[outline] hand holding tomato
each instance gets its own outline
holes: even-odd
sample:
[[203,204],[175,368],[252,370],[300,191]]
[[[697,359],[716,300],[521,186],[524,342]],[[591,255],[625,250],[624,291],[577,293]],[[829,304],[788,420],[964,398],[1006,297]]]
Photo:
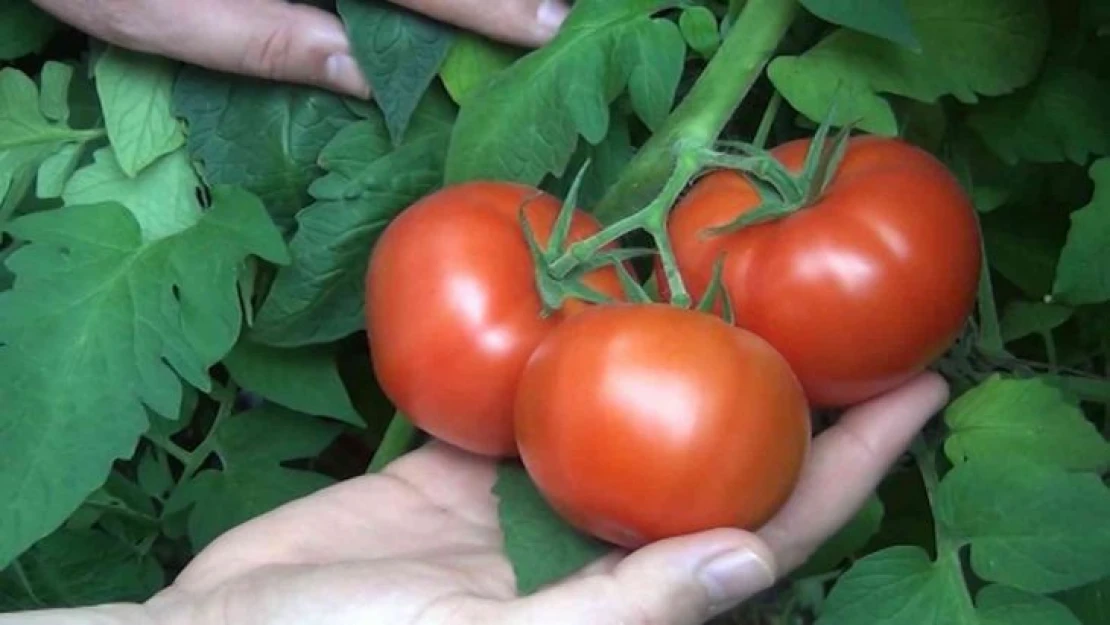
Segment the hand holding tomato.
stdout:
[[779,513],[756,532],[721,529],[660,541],[630,553],[618,549],[573,576],[522,599],[515,594],[512,570],[504,554],[492,487],[495,463],[436,442],[397,460],[381,474],[354,478],[245,523],[213,542],[164,590],[143,605],[116,605],[0,615],[0,624],[39,625],[97,622],[113,625],[168,623],[216,625],[272,625],[326,621],[330,625],[381,623],[400,625],[449,622],[453,625],[595,625],[601,623],[653,622],[662,625],[697,625],[757,593],[800,565],[821,543],[851,518],[926,420],[944,404],[947,389],[938,375],[925,374],[895,391],[847,411],[837,424],[816,438],[796,489]]

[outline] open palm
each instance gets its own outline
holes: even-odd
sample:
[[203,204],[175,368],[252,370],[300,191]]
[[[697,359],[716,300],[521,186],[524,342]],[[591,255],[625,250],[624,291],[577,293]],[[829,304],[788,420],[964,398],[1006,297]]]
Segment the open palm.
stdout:
[[[800,483],[792,498],[774,519],[754,534],[726,528],[658,542],[629,554],[616,550],[573,576],[526,598],[517,598],[512,570],[504,553],[492,491],[494,463],[435,442],[392,463],[380,474],[352,479],[285,506],[228,532],[198,556],[174,584],[147,605],[154,613],[174,616],[158,622],[204,623],[208,625],[349,624],[388,623],[393,625],[446,623],[495,625],[513,623],[653,623],[693,625],[770,585],[775,577],[791,571],[854,513],[925,422],[945,401],[948,389],[938,376],[926,373],[900,389],[848,411],[816,440]],[[708,563],[727,553],[757,556],[732,574],[704,575]]]

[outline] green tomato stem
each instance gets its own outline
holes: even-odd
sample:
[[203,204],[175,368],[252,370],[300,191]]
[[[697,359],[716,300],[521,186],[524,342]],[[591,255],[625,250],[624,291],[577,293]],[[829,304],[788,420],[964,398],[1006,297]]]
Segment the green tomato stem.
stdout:
[[714,56],[687,95],[628,165],[621,177],[607,192],[594,211],[595,216],[604,224],[617,222],[637,208],[648,204],[661,189],[670,172],[674,170],[678,156],[688,150],[696,151],[708,147],[715,141],[729,119],[745,98],[770,60],[793,20],[798,7],[797,0],[748,0]]
[[409,449],[419,432],[409,419],[398,411],[391,420],[380,444],[372,457],[366,472],[371,473],[377,473],[391,462],[406,453]]
[[765,110],[752,142],[754,146],[761,149],[765,147],[778,112],[783,101],[783,97],[779,91],[775,90]]

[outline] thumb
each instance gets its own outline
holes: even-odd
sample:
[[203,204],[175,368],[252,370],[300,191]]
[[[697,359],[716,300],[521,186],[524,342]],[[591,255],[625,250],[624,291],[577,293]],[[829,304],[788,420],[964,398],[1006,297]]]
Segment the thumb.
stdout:
[[553,614],[560,614],[560,622],[569,625],[604,623],[656,623],[662,625],[699,625],[772,585],[776,578],[774,560],[769,548],[753,534],[733,529],[720,529],[656,542],[629,555],[609,572],[578,577],[551,587],[519,601],[509,623],[543,622]]

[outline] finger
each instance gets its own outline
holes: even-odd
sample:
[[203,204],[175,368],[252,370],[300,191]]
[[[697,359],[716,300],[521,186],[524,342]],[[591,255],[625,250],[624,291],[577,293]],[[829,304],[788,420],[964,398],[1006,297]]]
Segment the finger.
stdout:
[[774,560],[768,547],[754,535],[734,529],[721,529],[655,542],[633,553],[618,564],[610,573],[574,578],[540,591],[513,604],[506,622],[510,624],[548,622],[552,615],[559,615],[559,622],[568,625],[582,625],[600,623],[656,623],[662,625],[697,625],[772,585],[775,579]]
[[76,3],[65,0],[38,0],[42,6],[66,21],[105,41],[124,47],[165,56],[217,70],[291,82],[310,84],[361,97],[369,97],[369,88],[349,51],[349,45],[343,25],[335,15],[305,4],[289,4],[283,1],[247,0],[232,2],[217,0],[194,0],[190,2],[129,2],[98,0]]
[[559,0],[390,0],[397,4],[437,19],[505,42],[532,47],[541,46],[555,36],[569,11],[567,5]]
[[948,395],[947,383],[938,374],[925,373],[898,389],[846,411],[837,423],[816,438],[798,485],[790,499],[775,517],[757,533],[771,546],[784,573],[798,566],[825,540],[851,519],[874,490],[891,466],[906,449],[926,422],[945,405]]

